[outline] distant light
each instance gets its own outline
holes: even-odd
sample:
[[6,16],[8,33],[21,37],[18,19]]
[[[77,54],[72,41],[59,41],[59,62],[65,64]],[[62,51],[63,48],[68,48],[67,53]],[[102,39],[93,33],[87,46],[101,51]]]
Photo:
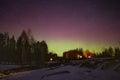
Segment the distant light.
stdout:
[[80,57],[81,58],[82,58],[81,54]]
[[50,61],[53,61],[53,58],[50,58]]
[[83,57],[81,55],[77,55],[77,58],[80,59]]
[[91,56],[88,56],[88,58],[91,58]]

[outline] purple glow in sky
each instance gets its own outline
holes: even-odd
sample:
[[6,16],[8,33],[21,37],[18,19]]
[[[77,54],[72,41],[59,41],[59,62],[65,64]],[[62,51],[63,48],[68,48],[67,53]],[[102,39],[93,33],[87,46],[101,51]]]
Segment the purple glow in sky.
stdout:
[[[50,51],[54,51],[61,55],[63,51],[69,49],[73,48],[82,47],[88,49],[92,49],[91,45],[95,47],[95,49],[100,49],[107,46],[115,46],[120,40],[120,35],[119,37],[120,31],[120,8],[119,1],[115,0],[1,0],[0,3],[0,32],[10,32],[8,33],[13,34],[17,37],[19,36],[23,29],[31,29],[36,40],[46,40],[50,49]],[[57,49],[56,47],[63,49],[64,50]],[[62,45],[60,44],[63,43]]]

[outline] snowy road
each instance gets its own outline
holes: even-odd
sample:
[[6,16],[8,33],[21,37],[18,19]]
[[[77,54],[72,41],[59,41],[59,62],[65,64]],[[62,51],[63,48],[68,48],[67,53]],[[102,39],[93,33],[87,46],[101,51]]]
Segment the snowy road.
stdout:
[[120,75],[119,73],[112,70],[104,70],[94,69],[82,68],[78,66],[74,66],[68,65],[70,66],[62,66],[55,68],[45,68],[43,69],[30,71],[18,73],[16,74],[14,74],[7,78],[6,80],[120,80]]

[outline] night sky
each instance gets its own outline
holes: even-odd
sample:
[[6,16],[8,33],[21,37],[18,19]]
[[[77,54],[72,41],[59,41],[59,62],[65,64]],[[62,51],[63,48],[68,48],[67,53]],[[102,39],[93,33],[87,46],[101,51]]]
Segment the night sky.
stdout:
[[120,1],[118,0],[0,0],[0,32],[9,32],[10,36],[11,35],[15,34],[16,38],[21,34],[22,30],[24,30],[31,29],[33,34],[34,38],[39,41],[44,40],[46,41],[48,45],[49,51],[57,52],[60,57],[64,51],[77,48],[89,49],[91,51],[99,52],[105,48],[110,46],[115,47],[113,46],[118,46],[120,41]]

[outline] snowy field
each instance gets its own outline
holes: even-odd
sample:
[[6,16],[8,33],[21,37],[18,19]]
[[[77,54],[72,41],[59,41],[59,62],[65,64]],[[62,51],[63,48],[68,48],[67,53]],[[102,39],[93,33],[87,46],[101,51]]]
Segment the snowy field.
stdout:
[[98,68],[99,69],[91,69],[85,68],[78,66],[66,65],[68,66],[61,66],[48,68],[44,68],[42,69],[29,71],[17,73],[12,74],[4,79],[0,79],[3,80],[120,80],[120,73],[115,71],[111,69],[112,70],[102,70]]
[[[81,65],[79,61],[74,61],[70,62],[73,63],[68,65],[64,65],[53,67],[45,68],[34,70],[27,71],[21,72],[10,73],[9,75],[6,75],[2,73],[0,73],[0,78],[1,76],[0,80],[120,80],[120,60],[112,60],[102,61],[101,63],[100,59],[97,63],[97,64],[93,61],[89,61],[89,63]],[[14,66],[10,65],[1,65],[1,69],[3,70],[4,68],[4,70],[12,68],[20,67],[21,66],[12,65]],[[76,64],[77,62],[77,66]]]
[[11,69],[16,68],[22,67],[19,65],[4,65],[0,64],[0,71]]

